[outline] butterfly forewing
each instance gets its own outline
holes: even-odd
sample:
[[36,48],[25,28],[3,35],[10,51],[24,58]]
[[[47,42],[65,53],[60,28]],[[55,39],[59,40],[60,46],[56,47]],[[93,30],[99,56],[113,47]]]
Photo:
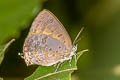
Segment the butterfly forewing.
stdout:
[[65,58],[67,57],[69,60],[69,56],[72,49],[72,43],[70,38],[67,32],[64,27],[60,22],[51,12],[47,10],[43,10],[43,11],[39,13],[39,14],[34,21],[31,28],[29,33],[25,41],[23,48],[24,56],[25,60],[28,65],[35,64],[46,66],[49,66],[55,64],[59,62]]

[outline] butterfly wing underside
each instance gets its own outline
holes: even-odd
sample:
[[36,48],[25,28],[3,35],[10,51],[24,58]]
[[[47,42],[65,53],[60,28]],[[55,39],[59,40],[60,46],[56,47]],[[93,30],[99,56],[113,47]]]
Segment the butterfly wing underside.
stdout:
[[25,41],[23,48],[23,50],[25,61],[27,64],[28,65],[36,64],[46,66],[50,66],[59,62],[62,60],[64,60],[64,58],[68,58],[69,60],[69,56],[72,49],[72,43],[70,38],[67,32],[64,27],[60,22],[54,15],[54,14],[47,10],[43,10],[43,11],[39,13],[39,14],[34,21],[32,25],[29,33]]

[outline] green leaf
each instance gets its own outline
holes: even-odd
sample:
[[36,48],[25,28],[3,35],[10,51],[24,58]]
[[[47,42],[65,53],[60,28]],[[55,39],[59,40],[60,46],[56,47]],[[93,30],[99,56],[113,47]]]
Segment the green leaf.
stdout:
[[1,64],[4,58],[5,52],[6,50],[10,45],[14,40],[15,42],[15,39],[12,39],[12,40],[8,42],[8,43],[4,45],[0,45],[0,64]]
[[[73,58],[71,63],[68,62],[68,61],[63,62],[59,68],[58,68],[57,72],[55,72],[56,68],[57,67],[51,66],[50,67],[40,66],[38,67],[33,74],[26,78],[24,79],[27,80],[71,80],[71,73],[75,70],[77,70],[76,61],[75,63],[75,58]],[[89,50],[84,50],[80,52],[78,52],[77,61],[78,59],[84,52],[88,51]],[[70,65],[71,64],[71,67]]]

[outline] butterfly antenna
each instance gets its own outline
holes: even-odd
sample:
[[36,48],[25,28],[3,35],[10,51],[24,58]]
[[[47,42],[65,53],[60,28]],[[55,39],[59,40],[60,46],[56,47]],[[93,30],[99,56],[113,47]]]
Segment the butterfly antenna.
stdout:
[[80,36],[80,35],[84,28],[85,27],[82,27],[76,37],[74,41],[73,40],[73,45],[76,45],[74,44],[80,40],[82,39],[78,37]]
[[79,38],[75,41],[74,45],[80,41],[83,37],[83,36]]

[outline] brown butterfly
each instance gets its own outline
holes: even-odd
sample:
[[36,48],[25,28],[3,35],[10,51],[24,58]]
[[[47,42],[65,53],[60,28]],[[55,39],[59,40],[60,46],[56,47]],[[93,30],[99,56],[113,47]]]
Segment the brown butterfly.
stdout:
[[78,34],[72,45],[72,42],[67,32],[64,27],[54,14],[48,10],[44,9],[46,10],[41,11],[34,21],[32,25],[29,33],[26,39],[25,40],[23,48],[23,54],[20,54],[22,58],[24,58],[25,61],[28,66],[31,65],[35,64],[45,66],[50,66],[56,64],[60,62],[64,62],[66,60],[71,60],[74,55],[76,59],[76,53],[77,47],[76,43],[79,39],[78,38],[83,29],[82,27],[81,31]]

